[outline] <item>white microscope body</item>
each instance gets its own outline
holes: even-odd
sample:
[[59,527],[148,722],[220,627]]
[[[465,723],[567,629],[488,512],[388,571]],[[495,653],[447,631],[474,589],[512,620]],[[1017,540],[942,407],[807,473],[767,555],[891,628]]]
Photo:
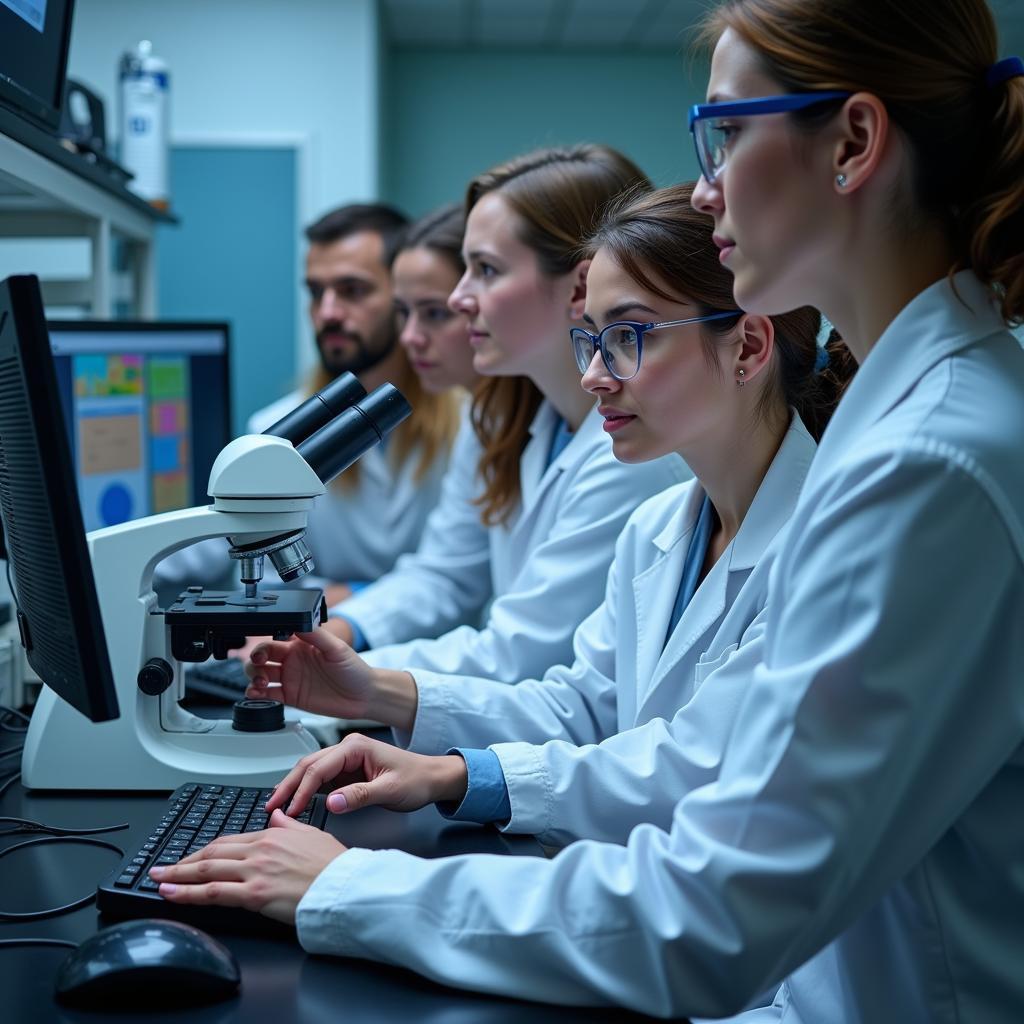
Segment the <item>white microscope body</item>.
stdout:
[[[120,713],[116,720],[94,724],[45,686],[33,713],[23,755],[22,780],[29,789],[168,790],[188,781],[261,787],[276,784],[300,758],[320,747],[312,735],[296,722],[272,732],[241,732],[229,721],[198,718],[179,705],[185,689],[181,662],[171,655],[171,631],[159,611],[152,585],[154,567],[172,552],[205,538],[229,537],[233,545],[258,545],[261,541],[305,530],[308,510],[325,486],[289,440],[267,435],[245,435],[229,443],[218,456],[211,471],[209,492],[214,504],[157,515],[88,533],[87,539]],[[164,659],[174,676],[170,686],[156,697],[141,692],[139,670],[151,659]]]

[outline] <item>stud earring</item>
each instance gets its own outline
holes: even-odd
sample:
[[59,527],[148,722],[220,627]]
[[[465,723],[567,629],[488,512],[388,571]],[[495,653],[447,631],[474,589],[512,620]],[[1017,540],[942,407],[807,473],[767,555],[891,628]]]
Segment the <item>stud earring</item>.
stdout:
[[840,173],[836,175],[836,183],[840,188],[844,188],[847,184],[848,180],[845,174]]
[[745,377],[745,369],[741,368],[738,370],[738,374],[737,387],[742,387],[746,384]]

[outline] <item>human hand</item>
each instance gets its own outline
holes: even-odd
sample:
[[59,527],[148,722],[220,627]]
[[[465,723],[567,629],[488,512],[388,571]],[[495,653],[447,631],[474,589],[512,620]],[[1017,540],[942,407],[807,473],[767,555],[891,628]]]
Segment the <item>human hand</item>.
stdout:
[[327,808],[334,813],[342,813],[371,805],[380,805],[392,810],[411,811],[440,800],[461,800],[467,789],[467,768],[460,755],[427,756],[406,751],[387,743],[358,734],[351,734],[338,744],[304,757],[277,786],[266,805],[267,812],[282,809],[290,816],[301,813],[313,795],[326,785],[334,787],[327,799]]
[[366,718],[373,688],[373,670],[346,644],[321,628],[309,633],[297,633],[287,641],[266,640],[253,650],[246,671],[251,681],[246,693],[248,699],[281,699],[285,704],[319,714],[343,718]]
[[268,641],[256,648],[245,669],[251,681],[245,695],[252,699],[278,699],[289,705],[320,714],[342,718],[366,718],[407,731],[413,729],[418,701],[418,692],[412,676],[407,672],[371,668],[345,643],[321,627],[311,633],[296,633],[289,641]]
[[328,833],[296,821],[278,811],[270,817],[270,828],[264,831],[222,837],[176,864],[152,868],[149,873],[160,885],[159,894],[171,903],[240,907],[288,924],[294,924],[297,906],[314,880],[335,857],[347,851],[346,847]]
[[248,661],[251,657],[253,650],[260,644],[271,640],[272,636],[251,636],[246,638],[246,642],[243,646],[227,651],[230,657],[236,658],[244,663]]

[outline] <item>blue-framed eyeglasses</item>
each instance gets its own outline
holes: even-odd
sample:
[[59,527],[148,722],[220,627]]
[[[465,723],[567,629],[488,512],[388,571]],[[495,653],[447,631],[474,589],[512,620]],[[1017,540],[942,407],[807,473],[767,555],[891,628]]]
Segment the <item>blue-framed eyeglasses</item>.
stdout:
[[576,364],[581,373],[585,373],[591,364],[595,352],[600,351],[604,365],[609,373],[619,381],[628,381],[637,375],[640,368],[644,335],[651,330],[741,316],[742,310],[730,310],[686,319],[644,323],[625,321],[615,322],[602,329],[597,335],[582,328],[571,328],[570,335]]
[[707,182],[713,183],[725,164],[728,144],[736,127],[726,119],[795,111],[819,104],[848,98],[852,93],[835,91],[794,93],[740,100],[693,105],[689,114],[689,128],[693,136],[700,169]]

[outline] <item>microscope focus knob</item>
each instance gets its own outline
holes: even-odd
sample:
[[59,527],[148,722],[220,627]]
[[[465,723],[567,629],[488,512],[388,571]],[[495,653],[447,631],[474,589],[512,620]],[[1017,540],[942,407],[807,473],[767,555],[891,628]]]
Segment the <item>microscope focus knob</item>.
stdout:
[[155,657],[147,661],[138,674],[137,680],[140,690],[148,695],[155,696],[159,695],[169,688],[173,681],[174,674],[172,666],[165,660],[159,657]]
[[268,732],[285,728],[284,708],[282,702],[266,699],[244,699],[236,702],[233,707],[232,728],[238,731],[251,732]]

